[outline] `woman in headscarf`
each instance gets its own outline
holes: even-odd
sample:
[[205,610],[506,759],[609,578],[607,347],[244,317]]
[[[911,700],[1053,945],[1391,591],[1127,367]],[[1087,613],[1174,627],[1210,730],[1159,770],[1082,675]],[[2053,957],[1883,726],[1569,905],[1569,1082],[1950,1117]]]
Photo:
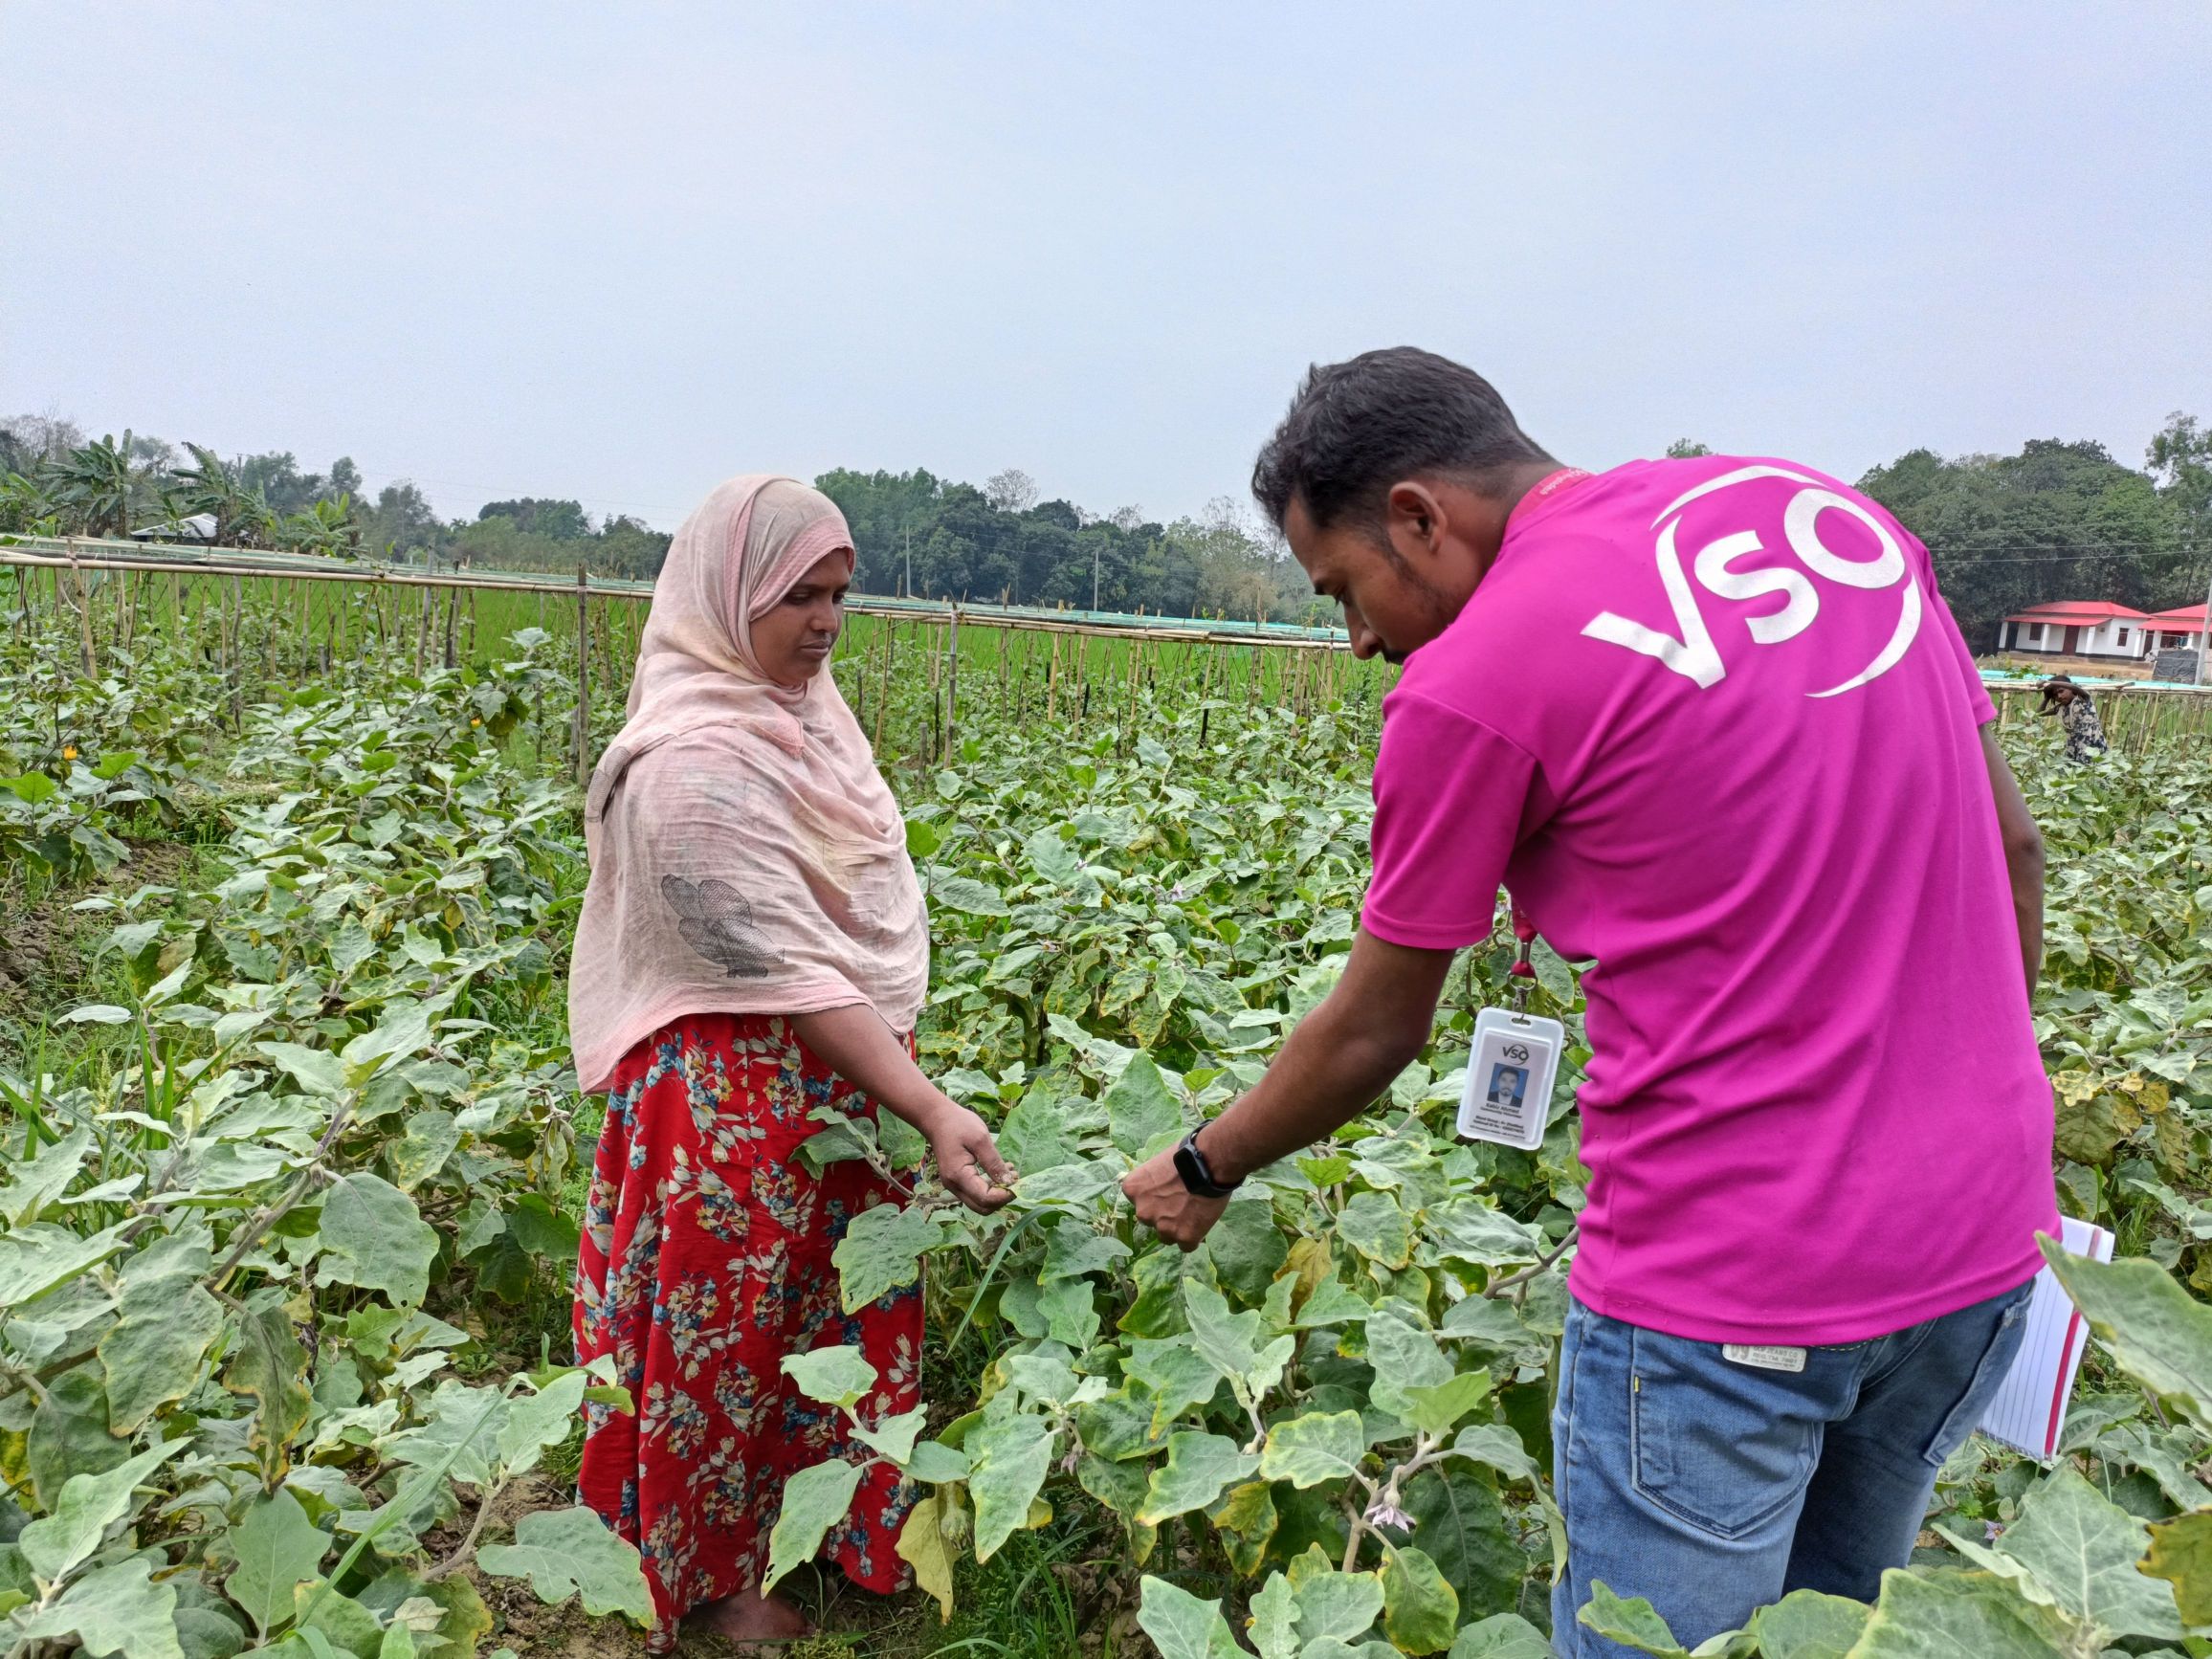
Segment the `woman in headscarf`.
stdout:
[[2100,720],[2087,693],[2066,675],[2057,675],[2046,680],[2042,688],[2042,716],[2057,715],[2067,737],[2066,755],[2069,761],[2085,764],[2106,754],[2107,744]]
[[[813,1178],[794,1157],[824,1106],[858,1119],[887,1108],[926,1136],[942,1184],[979,1211],[1004,1204],[1006,1172],[984,1122],[934,1087],[915,1064],[911,1036],[928,980],[927,922],[899,811],[827,666],[855,560],[847,522],[827,497],[791,479],[747,476],[721,484],[675,535],[643,635],[626,725],[596,766],[585,807],[590,871],[569,984],[572,1040],[581,1086],[608,1096],[580,1255],[574,1329],[582,1360],[610,1355],[637,1414],[588,1407],[581,1497],[640,1548],[660,1618],[652,1646],[665,1651],[686,1613],[736,1641],[786,1640],[807,1633],[798,1608],[758,1590],[785,1482],[825,1456],[869,1457],[847,1438],[843,1416],[798,1394],[780,1366],[787,1355],[840,1343],[860,1347],[880,1379],[858,1407],[869,1424],[918,1407],[922,1303],[914,1286],[844,1315],[831,1253],[853,1215],[904,1194],[865,1161],[837,1161]],[[825,1549],[854,1582],[883,1593],[906,1582],[894,1543],[916,1494],[881,1461],[869,1471]]]

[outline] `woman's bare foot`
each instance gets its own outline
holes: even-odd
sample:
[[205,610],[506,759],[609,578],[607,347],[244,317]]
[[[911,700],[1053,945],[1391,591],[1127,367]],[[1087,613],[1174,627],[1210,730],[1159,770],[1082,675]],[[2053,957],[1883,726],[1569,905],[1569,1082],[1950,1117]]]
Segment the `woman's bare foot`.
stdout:
[[703,1604],[685,1617],[686,1625],[706,1629],[733,1643],[788,1643],[814,1633],[810,1620],[795,1605],[778,1594],[764,1598],[753,1592],[741,1592],[716,1602]]

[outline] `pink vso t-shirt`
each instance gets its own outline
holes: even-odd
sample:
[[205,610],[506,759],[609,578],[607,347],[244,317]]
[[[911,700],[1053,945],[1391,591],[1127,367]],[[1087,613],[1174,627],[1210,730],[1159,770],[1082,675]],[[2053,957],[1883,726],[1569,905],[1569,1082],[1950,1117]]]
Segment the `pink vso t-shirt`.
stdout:
[[1561,956],[1582,962],[1591,1058],[1580,1097],[1588,1188],[1571,1287],[1595,1312],[1690,1339],[1814,1346],[1857,1341],[1952,1312],[2021,1284],[2040,1266],[2034,1232],[2055,1229],[2051,1097],[2032,1031],[2001,836],[1978,727],[1994,716],[1921,545],[1878,505],[1835,480],[1785,460],[1708,457],[1627,465],[1523,501],[1492,569],[1450,628],[1413,654],[1384,706],[1365,930],[1415,948],[1462,948],[1492,935],[1500,881]]

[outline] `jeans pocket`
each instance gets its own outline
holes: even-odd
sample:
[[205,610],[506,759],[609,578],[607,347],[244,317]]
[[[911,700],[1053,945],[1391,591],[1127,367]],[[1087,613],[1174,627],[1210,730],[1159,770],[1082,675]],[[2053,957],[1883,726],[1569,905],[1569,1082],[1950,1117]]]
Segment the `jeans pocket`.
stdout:
[[2018,1354],[2035,1281],[2004,1296],[1948,1316],[1965,1322],[1988,1318],[1993,1302],[1996,1310],[1994,1328],[1974,1365],[1963,1389],[1941,1421],[1934,1436],[1921,1452],[1926,1464],[1938,1470],[1968,1438],[2000,1387]]
[[1646,1500],[1718,1537],[1733,1539],[1752,1532],[1801,1498],[1817,1461],[1823,1421],[1797,1374],[1768,1371],[1726,1360],[1717,1346],[1639,1330],[1633,1333],[1630,1431],[1635,1488]]

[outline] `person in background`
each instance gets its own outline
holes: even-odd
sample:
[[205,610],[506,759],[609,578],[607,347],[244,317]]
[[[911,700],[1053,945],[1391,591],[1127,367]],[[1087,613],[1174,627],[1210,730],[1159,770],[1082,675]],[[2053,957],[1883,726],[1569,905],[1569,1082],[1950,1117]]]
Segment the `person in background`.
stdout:
[[[580,1253],[574,1323],[580,1363],[608,1357],[637,1413],[588,1406],[580,1497],[640,1549],[658,1615],[653,1650],[670,1649],[685,1614],[737,1642],[797,1639],[808,1629],[799,1608],[758,1590],[785,1482],[826,1457],[871,1458],[848,1440],[844,1416],[800,1396],[781,1368],[785,1357],[823,1346],[856,1345],[879,1376],[860,1408],[870,1423],[918,1407],[923,1303],[912,1286],[847,1316],[831,1253],[853,1216],[904,1192],[863,1161],[837,1161],[817,1180],[793,1156],[826,1108],[865,1119],[886,1108],[925,1135],[943,1184],[978,1211],[1006,1203],[1006,1171],[983,1119],[940,1093],[915,1065],[911,1036],[929,975],[926,918],[898,808],[827,667],[855,561],[847,522],[829,498],[793,479],[753,476],[725,481],[678,530],[656,586],[623,728],[595,768],[585,807],[590,872],[570,970],[570,1029],[581,1086],[608,1095]],[[894,1544],[916,1494],[878,1460],[827,1546],[852,1582],[882,1593],[906,1580]]]
[[2064,674],[2051,676],[2042,687],[2042,705],[2038,712],[2044,716],[2057,715],[2066,736],[2066,758],[2073,763],[2088,763],[2107,753],[2107,741],[2090,695]]
[[1595,1582],[1649,1601],[1692,1648],[1799,1586],[1868,1600],[1910,1555],[1941,1464],[1966,1438],[2016,1355],[2043,1232],[2057,1233],[2051,1097],[2029,1018],[2042,938],[2042,843],[1988,725],[1995,714],[1918,543],[1875,502],[1795,461],[1718,455],[1630,463],[1594,476],[1560,464],[1531,439],[1483,378],[1432,353],[1398,348],[1313,370],[1255,467],[1254,492],[1320,593],[1340,603],[1355,653],[1398,662],[1374,774],[1373,875],[1342,977],[1248,1095],[1124,1182],[1140,1219],[1187,1249],[1205,1237],[1238,1182],[1362,1112],[1428,1043],[1453,953],[1493,937],[1500,883],[1563,958],[1584,962],[1588,1069],[1579,1100],[1587,1187],[1558,1375],[1552,1454],[1568,1556],[1553,1595],[1553,1643],[1565,1659],[1629,1653],[1577,1623]]

